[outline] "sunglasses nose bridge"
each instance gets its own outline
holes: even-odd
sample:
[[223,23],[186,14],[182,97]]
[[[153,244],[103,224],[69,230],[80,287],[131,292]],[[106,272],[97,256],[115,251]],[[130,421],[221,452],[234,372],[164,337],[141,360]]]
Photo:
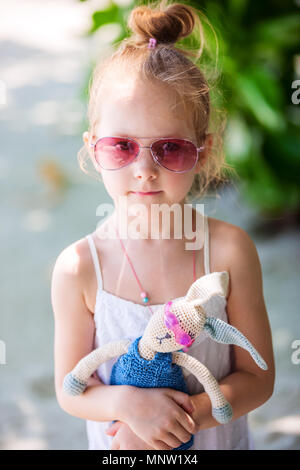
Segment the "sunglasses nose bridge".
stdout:
[[153,155],[152,145],[148,146],[143,146],[139,144],[138,154],[136,155],[135,160],[137,160],[137,159],[140,155],[142,149],[149,149],[151,157],[154,163],[157,164],[154,154]]
[[[141,159],[141,152],[143,148],[150,149],[150,147],[144,146],[139,146],[138,151],[133,161],[133,172],[135,178],[148,180],[149,178],[153,179],[157,177],[157,166],[154,160],[151,150],[150,151],[150,155],[142,155],[142,157],[146,157]],[[149,161],[150,156],[151,162]]]

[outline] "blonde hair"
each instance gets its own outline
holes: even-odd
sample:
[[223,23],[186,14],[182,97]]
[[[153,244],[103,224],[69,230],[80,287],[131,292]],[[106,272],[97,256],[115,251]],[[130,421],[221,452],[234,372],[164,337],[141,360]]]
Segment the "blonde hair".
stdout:
[[[221,182],[225,181],[223,170],[232,170],[231,166],[225,162],[225,157],[223,147],[223,137],[226,121],[224,111],[216,106],[212,107],[210,93],[212,89],[218,94],[217,84],[218,78],[212,77],[213,86],[205,76],[202,69],[210,69],[205,62],[200,68],[192,60],[198,61],[201,57],[205,46],[204,35],[204,30],[201,19],[211,27],[216,38],[214,30],[203,13],[191,6],[180,3],[172,3],[168,0],[160,0],[144,5],[135,7],[130,13],[127,24],[132,33],[129,37],[122,41],[116,51],[98,63],[93,72],[89,87],[89,97],[88,112],[89,132],[94,136],[94,131],[99,120],[99,109],[97,105],[101,88],[107,72],[116,66],[130,66],[133,73],[144,82],[148,81],[168,87],[175,95],[194,129],[198,147],[203,144],[207,134],[212,134],[213,140],[212,145],[200,173],[196,174],[191,188],[185,200],[191,200],[202,196],[213,183],[217,186]],[[200,46],[196,52],[183,46],[175,47],[176,42],[196,32],[196,38],[200,39]],[[85,164],[90,157],[84,145],[78,153],[79,167],[86,173]],[[155,38],[157,42],[156,48],[148,49],[149,38]]]

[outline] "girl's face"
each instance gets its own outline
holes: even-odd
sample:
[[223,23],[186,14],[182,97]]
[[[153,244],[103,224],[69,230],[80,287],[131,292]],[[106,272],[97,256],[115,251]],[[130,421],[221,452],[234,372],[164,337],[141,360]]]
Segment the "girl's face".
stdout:
[[[119,83],[114,82],[112,87],[107,86],[99,104],[99,122],[94,137],[84,132],[84,140],[87,145],[89,140],[95,142],[99,137],[110,136],[126,136],[134,139],[139,142],[141,146],[150,146],[153,140],[165,137],[178,137],[187,139],[196,143],[195,134],[180,110],[172,111],[171,107],[174,103],[174,98],[168,90],[157,86],[144,84],[137,80],[125,76],[124,80]],[[170,204],[183,202],[185,197],[192,185],[195,174],[200,171],[205,153],[200,153],[198,162],[193,169],[185,173],[174,173],[158,165],[153,159],[149,148],[141,148],[139,155],[135,161],[123,168],[112,171],[101,169],[93,159],[96,170],[101,173],[103,182],[109,194],[117,206],[119,196],[127,197],[127,205],[134,203],[142,203],[148,205],[152,203],[160,204],[165,203]],[[133,192],[139,192],[162,191],[155,195],[138,195]]]

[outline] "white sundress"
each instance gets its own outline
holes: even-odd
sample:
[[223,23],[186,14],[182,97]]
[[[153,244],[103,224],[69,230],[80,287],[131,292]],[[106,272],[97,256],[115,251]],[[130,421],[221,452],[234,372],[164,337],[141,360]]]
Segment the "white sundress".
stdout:
[[[92,235],[86,235],[89,244],[96,274],[98,286],[94,312],[95,330],[94,349],[111,341],[126,339],[133,340],[142,335],[151,315],[148,307],[119,297],[102,289],[102,278],[99,260]],[[199,431],[194,436],[194,445],[188,450],[254,450],[254,444],[252,436],[248,426],[247,414],[228,423]],[[230,345],[218,343],[205,335],[200,335],[189,349],[187,353],[196,358],[206,366],[218,381],[231,373],[230,352]],[[89,450],[109,450],[113,437],[106,435],[105,431],[112,422],[103,422],[87,420],[86,425]],[[226,307],[228,301],[222,296],[216,296],[205,303],[205,309],[207,316],[217,317],[228,323]],[[96,373],[104,384],[109,384],[112,367],[118,359],[114,358],[99,366]],[[207,215],[205,216],[204,257],[205,275],[210,273],[209,264],[209,232]],[[204,389],[195,376],[191,374],[186,377],[187,386],[191,395],[202,393]],[[153,312],[163,304],[150,305]]]

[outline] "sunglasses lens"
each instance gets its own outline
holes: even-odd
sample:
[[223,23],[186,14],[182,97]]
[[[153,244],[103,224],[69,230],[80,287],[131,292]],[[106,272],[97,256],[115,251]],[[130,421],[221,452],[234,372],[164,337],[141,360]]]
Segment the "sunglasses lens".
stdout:
[[132,162],[135,158],[138,153],[139,148],[137,143],[131,140],[126,138],[110,137],[105,137],[98,140],[95,146],[95,158],[98,164],[104,169],[111,170],[120,168]]
[[197,158],[197,149],[195,145],[191,142],[181,139],[163,139],[153,143],[152,148],[155,157],[159,164],[168,169],[173,171],[182,172],[187,171],[193,168],[196,162]]

